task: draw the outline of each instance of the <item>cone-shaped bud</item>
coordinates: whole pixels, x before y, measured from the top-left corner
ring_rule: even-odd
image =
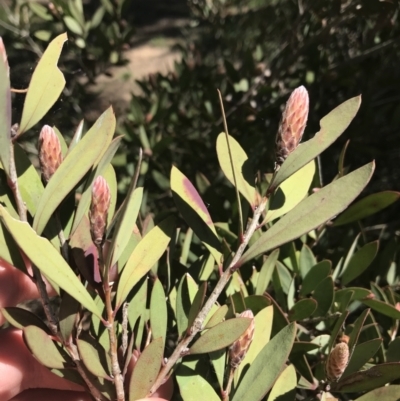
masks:
[[[344,336],[341,341],[333,348],[328,357],[326,364],[326,375],[328,380],[332,382],[338,381],[344,372],[348,364],[350,355],[349,350],[348,343],[347,345],[348,337]]]
[[[40,133],[39,140],[39,158],[41,170],[45,182],[48,182],[57,169],[60,165],[62,161],[62,154],[60,141],[55,132],[50,126],[44,125]]]
[[[250,346],[253,339],[255,323],[254,322],[254,316],[251,310],[246,310],[238,316],[251,319],[251,323],[247,329],[231,346],[229,350],[230,366],[235,369],[238,367],[244,358]]]
[[[90,209],[89,214],[91,235],[93,240],[95,244],[101,244],[103,240],[107,223],[107,217],[111,199],[110,189],[106,181],[103,177],[99,176],[95,179],[92,188],[92,197]]]
[[[6,66],[7,70],[7,73],[9,77],[9,68],[7,55],[3,40],[2,39],[0,36],[0,60],[1,58]]]
[[[304,86],[301,86],[293,91],[285,107],[279,127],[276,142],[276,162],[279,166],[283,163],[287,156],[295,150],[299,144],[302,138],[306,124],[309,110],[309,100],[308,93]]]

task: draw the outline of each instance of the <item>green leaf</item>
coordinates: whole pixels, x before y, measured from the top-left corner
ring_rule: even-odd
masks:
[[[57,63],[64,43],[67,39],[67,34],[64,33],[54,38],[43,54],[32,76],[26,96],[25,100],[20,124],[18,132],[19,135],[25,132],[35,125],[44,116],[57,100],[64,88],[66,82],[62,73],[57,67]]]
[[[138,318],[144,314],[146,310],[147,294],[147,290],[148,284],[147,279],[144,279],[140,286],[139,283],[136,287],[138,291],[132,291],[135,293],[129,303],[128,310],[128,319],[131,329],[133,330],[136,322]]]
[[[268,286],[275,268],[276,263],[279,256],[279,249],[276,249],[269,255],[261,267],[257,282],[255,293],[257,295],[262,295],[266,290]]]
[[[176,377],[178,384],[181,396],[184,401],[197,401],[201,400],[214,401],[220,401],[220,398],[210,384],[204,378],[199,375],[194,371],[185,366],[180,366]]]
[[[108,145],[111,138],[108,137],[111,131],[113,132],[115,128],[115,118],[112,114],[107,116],[103,113],[105,121],[102,123],[109,126],[100,131],[101,125],[97,125],[98,120],[92,128],[88,132],[85,137],[90,133],[93,141],[95,136],[106,136],[106,138],[101,139],[103,141],[103,147],[98,151],[102,154],[101,158],[96,167],[91,173],[85,183],[75,216],[73,226],[70,233],[74,233],[81,221],[83,217],[87,212],[90,206],[92,185],[94,180],[100,175],[107,179],[106,175],[110,173],[110,164],[117,150],[122,139],[122,136],[116,138]],[[108,220],[110,221],[112,214],[110,213],[113,206],[113,198],[112,196]],[[72,149],[71,148],[72,142],[71,141],[69,153],[72,153],[73,149],[82,141],[80,139]],[[110,191],[112,194],[112,189],[110,186]],[[110,185],[109,180],[106,182]],[[109,108],[106,113],[110,110]]]
[[[295,341],[292,348],[291,355],[297,353],[307,353],[311,351],[311,352],[315,350],[320,348],[320,345],[315,343],[299,341]]]
[[[98,27],[102,21],[104,16],[105,10],[106,9],[102,6],[100,6],[95,12],[90,22],[90,29],[94,29]]]
[[[207,208],[193,185],[177,168],[173,166],[171,172],[171,188],[175,204],[185,220],[191,228],[208,249],[213,256],[217,264],[221,267],[222,261],[221,246],[212,220]]]
[[[187,327],[191,327],[194,321],[197,316],[203,305],[207,289],[207,282],[203,282],[199,288],[195,296],[188,315],[188,322]]]
[[[352,256],[349,262],[346,266],[341,275],[341,280],[343,285],[346,285],[362,274],[368,267],[374,259],[378,251],[379,245],[379,241],[375,241],[365,245]]]
[[[276,188],[284,181],[294,173],[309,162],[313,160],[334,142],[344,131],[349,125],[355,116],[361,104],[361,97],[357,96],[346,101],[337,107],[320,120],[320,131],[311,139],[299,145],[296,150],[289,155],[278,171],[271,184],[271,187]]]
[[[77,21],[73,18],[69,16],[65,16],[64,18],[64,22],[68,29],[73,33],[79,36],[83,36],[84,32],[83,33],[83,29]]]
[[[377,338],[357,345],[355,348],[348,365],[342,376],[344,378],[349,375],[359,370],[375,355],[382,343],[382,338]]]
[[[288,365],[282,372],[276,381],[272,388],[267,401],[292,401],[296,398],[296,394],[297,378],[296,371],[293,365]]]
[[[133,287],[143,276],[147,274],[152,267],[160,258],[165,251],[170,241],[174,229],[173,218],[167,218],[152,229],[138,244],[133,251],[121,274],[116,297],[116,310],[120,307],[127,297],[130,291]]]
[[[400,397],[400,385],[396,385],[392,384],[392,385],[379,388],[365,394],[355,400],[356,401],[375,401],[379,400],[390,401],[398,401]]]
[[[313,293],[313,297],[317,302],[317,308],[313,315],[316,316],[325,316],[331,308],[333,302],[334,296],[334,285],[333,281],[332,276],[329,276],[323,280],[318,284]]]
[[[11,265],[17,268],[26,274],[27,272],[25,264],[23,260],[18,246],[11,235],[1,223],[0,226],[0,258]],[[19,216],[14,216],[17,218]]]
[[[132,232],[136,226],[136,222],[140,209],[143,197],[143,186],[135,189],[131,189],[126,198],[122,213],[118,216],[118,220],[116,224],[107,259],[107,265],[110,267],[114,265],[119,259],[129,241]]]
[[[296,328],[295,324],[291,323],[280,331],[276,336],[271,339],[258,355],[245,374],[233,396],[232,401],[257,401],[261,400],[273,385],[283,369],[293,344],[295,338]]]
[[[400,319],[400,311],[398,310],[393,306],[382,301],[373,299],[363,299],[362,301],[365,305],[378,312],[384,315],[397,320]]]
[[[385,191],[373,194],[372,194],[358,201],[352,205],[341,214],[334,222],[334,226],[338,226],[346,224],[357,221],[372,215],[382,210],[398,200],[400,197],[400,192],[390,191]]]
[[[312,267],[305,276],[300,289],[300,295],[305,296],[311,293],[316,287],[320,282],[330,275],[331,271],[331,262],[328,260],[323,260]]]
[[[23,330],[24,339],[28,347],[37,360],[43,365],[49,368],[53,368],[60,369],[64,368],[67,361],[61,353],[60,350],[45,331],[36,326],[26,326]]]
[[[46,7],[38,3],[33,2],[29,2],[29,8],[38,16],[42,19],[46,21],[51,21],[54,19],[53,18]]]
[[[299,266],[300,274],[304,279],[311,269],[311,268],[317,264],[317,261],[315,256],[310,248],[305,244],[303,244],[300,254],[299,262]]]
[[[272,305],[263,309],[256,314],[254,319],[254,333],[253,340],[243,360],[237,369],[237,373],[235,376],[235,382],[236,384],[243,372],[245,372],[247,367],[251,366],[257,356],[265,346],[269,342],[272,330],[273,320],[273,307]]]
[[[277,190],[273,196],[269,206],[268,211],[264,220],[264,223],[274,220],[282,216],[291,210],[301,201],[307,196],[311,184],[315,173],[315,162],[311,161],[284,181]]]
[[[8,62],[4,60],[5,53],[0,59],[0,133],[0,161],[8,177],[10,173],[11,132],[11,120],[12,116],[10,83]]]
[[[102,378],[109,380],[113,380],[112,379],[109,374],[111,363],[110,359],[108,355],[104,349],[96,340],[92,338],[88,335],[85,335],[83,339],[81,338],[77,339],[77,344],[80,356],[86,367],[94,376]]]
[[[69,342],[72,340],[71,336],[76,324],[80,305],[77,301],[66,292],[62,296],[60,308],[59,313],[59,320],[60,332],[62,337],[65,342]]]
[[[57,284],[90,311],[99,316],[101,315],[89,293],[60,254],[47,239],[38,236],[28,223],[23,222],[13,219],[1,205],[0,208],[0,217],[10,233],[19,246],[27,256],[39,269],[44,275]]]
[[[133,371],[129,384],[129,401],[134,401],[147,396],[159,373],[163,356],[164,347],[162,338],[158,338],[152,342],[144,349],[137,362]]]
[[[254,172],[249,162],[248,157],[238,142],[228,134],[229,141],[229,145],[233,161],[231,161],[226,135],[225,133],[220,133],[217,139],[216,145],[216,149],[219,162],[221,168],[227,178],[232,184],[233,186],[237,186],[237,189],[249,203],[254,211],[259,202],[260,197],[255,188]],[[233,168],[235,173],[233,175]]]
[[[251,320],[247,318],[234,318],[223,322],[215,326],[203,333],[201,337],[190,347],[189,351],[190,355],[211,352],[224,348],[230,345],[242,335],[248,328],[250,326]]]
[[[303,299],[295,303],[295,304],[290,310],[288,314],[289,319],[291,322],[294,321],[298,321],[303,320],[311,316],[316,311],[318,303],[315,300],[311,299]]]
[[[17,307],[6,307],[0,309],[5,319],[13,326],[19,329],[23,329],[24,327],[31,326],[37,326],[45,332],[50,334],[50,331],[46,324],[36,315],[28,310]]]
[[[383,386],[387,383],[389,383],[400,378],[400,363],[384,363],[363,371],[354,373],[336,383],[332,384],[331,388],[333,392],[348,393],[367,391]]]
[[[304,200],[284,216],[255,242],[247,251],[238,262],[238,266],[256,257],[261,254],[299,237],[304,234],[309,232],[333,217],[341,211],[353,200],[354,200],[367,184],[370,179],[374,169],[374,161],[337,180],[318,191]]]
[[[198,291],[198,287],[194,280],[189,274],[185,274],[182,278],[179,284],[177,292],[176,301],[176,318],[178,331],[178,335],[181,337],[188,327],[188,318],[191,306],[196,294]]]
[[[338,300],[338,302],[341,302],[342,297],[345,296],[346,293],[351,292],[353,293],[352,300],[360,300],[367,297],[370,297],[372,293],[370,290],[364,288],[358,287],[348,287],[343,289],[335,291],[335,301]]]
[[[166,298],[164,290],[162,285],[158,277],[153,284],[153,289],[151,294],[150,307],[150,322],[152,333],[153,338],[161,338],[164,346],[166,337],[168,316],[167,315],[167,309]]]
[[[358,340],[361,331],[363,327],[365,321],[370,311],[369,309],[365,309],[356,320],[354,324],[353,329],[349,336],[349,342],[348,344],[350,352],[350,359]],[[333,341],[331,344],[332,348],[333,346]]]
[[[93,165],[105,151],[111,141],[115,128],[115,115],[110,107],[100,117],[79,143],[74,148],[57,170],[48,183],[40,200],[33,223],[34,229],[40,236],[53,213],[68,194],[80,181]]]
[[[18,183],[22,198],[24,201],[31,216],[34,216],[37,210],[42,194],[43,196],[44,187],[35,167],[33,166],[25,152],[18,144],[14,144],[14,152],[15,162],[18,178]]]
[[[204,327],[206,329],[213,327],[218,324],[224,320],[228,312],[229,307],[227,305],[223,305],[218,308],[210,318]]]

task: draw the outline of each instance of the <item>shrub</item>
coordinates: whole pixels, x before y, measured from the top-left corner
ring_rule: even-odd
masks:
[[[31,268],[41,293],[47,321],[41,321],[33,313],[16,307],[1,309],[10,324],[22,329],[26,344],[35,357],[56,374],[84,384],[95,399],[139,400],[152,395],[164,384],[164,398],[191,400],[264,400],[328,397],[330,392],[344,400],[347,393],[355,393],[358,401],[399,398],[398,386],[383,386],[400,378],[398,342],[398,274],[394,260],[397,247],[395,241],[378,256],[379,240],[368,241],[368,233],[348,230],[353,242],[341,250],[336,264],[315,254],[326,235],[337,227],[359,221],[396,201],[400,194],[389,191],[370,195],[350,205],[368,184],[375,166],[373,161],[351,172],[345,165],[346,147],[342,152],[336,178],[324,187],[317,186],[315,159],[344,132],[360,108],[360,96],[345,101],[320,120],[320,130],[310,139],[300,144],[309,110],[308,91],[301,86],[292,93],[283,113],[277,139],[276,160],[272,174],[252,173],[249,157],[227,129],[217,137],[216,152],[221,170],[234,189],[234,198],[226,198],[225,212],[213,220],[201,195],[210,185],[199,177],[197,190],[176,165],[171,168],[168,186],[177,212],[161,211],[155,217],[145,212],[145,188],[139,184],[142,173],[142,153],[121,208],[116,210],[117,181],[112,162],[122,137],[113,138],[116,124],[112,108],[107,109],[84,135],[80,126],[68,146],[56,127],[41,128],[39,154],[42,179],[18,144],[20,137],[43,119],[64,88],[65,80],[56,64],[67,35],[61,34],[50,43],[34,72],[26,96],[20,124],[12,126],[10,81],[6,54],[3,46],[0,67],[1,176],[3,187],[0,210],[1,225],[0,258],[27,273]],[[59,295],[60,307],[48,301],[43,279],[49,280]],[[367,271],[375,277],[368,290],[364,285]],[[367,270],[375,262],[380,269]]]

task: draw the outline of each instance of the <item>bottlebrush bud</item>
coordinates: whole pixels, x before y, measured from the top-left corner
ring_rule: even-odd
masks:
[[[92,196],[91,205],[89,213],[91,235],[94,243],[98,245],[102,243],[104,236],[107,223],[107,217],[111,199],[110,189],[106,181],[103,177],[99,176],[95,179],[92,188]]]
[[[62,154],[60,141],[55,132],[50,126],[44,125],[40,133],[39,140],[39,158],[41,170],[44,180],[48,182],[62,162]]]
[[[348,342],[348,336],[343,336],[341,340],[331,351],[328,357],[326,364],[326,375],[328,380],[332,382],[338,381],[344,372],[348,364],[350,355],[349,351]]]
[[[283,163],[287,156],[295,150],[299,144],[302,138],[306,124],[309,110],[309,100],[308,93],[304,86],[300,86],[293,91],[285,107],[279,127],[276,142],[276,162],[279,166]]]
[[[253,339],[255,323],[254,322],[254,316],[251,310],[246,310],[238,316],[251,319],[251,323],[247,329],[231,346],[229,350],[230,366],[235,369],[238,367],[244,358],[250,346]]]

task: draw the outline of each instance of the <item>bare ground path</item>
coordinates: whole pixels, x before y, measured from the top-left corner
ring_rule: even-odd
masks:
[[[180,60],[180,53],[174,49],[174,45],[182,41],[181,29],[189,23],[189,15],[185,0],[133,0],[129,12],[133,14],[134,25],[137,30],[131,48],[125,52],[126,66],[115,66],[109,69],[108,73],[97,77],[95,84],[88,87],[88,91],[92,95],[94,100],[85,106],[85,120],[94,120],[107,107],[112,104],[117,114],[121,115],[128,105],[132,95],[140,93],[140,87],[134,82],[146,77],[150,74],[159,72],[164,74],[173,69],[174,62]]]

